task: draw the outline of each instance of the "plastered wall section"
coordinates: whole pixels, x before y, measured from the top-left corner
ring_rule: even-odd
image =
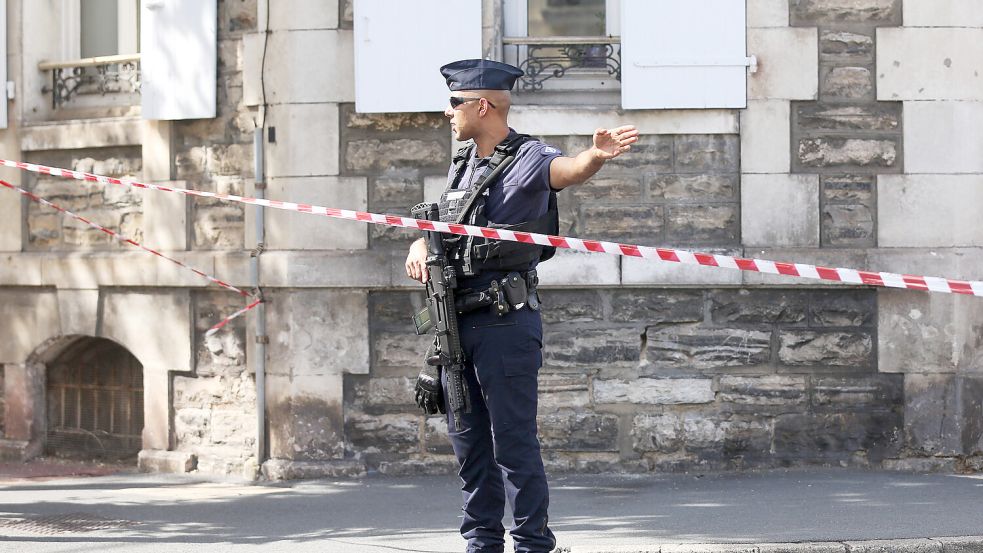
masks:
[[[757,57],[758,69],[748,77],[748,107],[740,114],[741,152],[741,224],[742,242],[747,247],[814,248],[819,247],[819,175],[791,175],[791,155],[790,106],[792,100],[815,100],[818,94],[818,32],[816,28],[789,28],[788,2],[765,1],[760,3],[749,2],[748,54]],[[745,275],[745,281],[752,281],[756,275]]]
[[[22,196],[14,191],[4,187],[0,192],[0,213],[4,213],[4,217],[0,218],[0,252],[20,252],[22,248],[22,239],[23,201]],[[10,138],[16,131],[9,129],[0,132],[0,148],[4,152],[17,153],[15,141]],[[0,178],[15,185],[19,185],[21,181],[20,176],[9,169],[0,170]]]
[[[885,270],[977,280],[983,271],[983,223],[977,213],[983,199],[983,165],[979,129],[983,123],[983,16],[978,3],[965,0],[905,0],[904,27],[877,30],[877,99],[903,101],[905,174],[878,176],[878,251],[870,261]],[[921,295],[892,291],[879,292],[879,371],[905,373],[907,446],[913,451],[928,455],[970,454],[979,449],[978,413],[974,412],[983,373],[983,317],[978,298],[931,294]]]
[[[340,132],[339,103],[354,101],[354,56],[352,31],[338,28],[338,2],[311,2],[289,10],[274,10],[268,21],[265,4],[259,8],[259,30],[270,24],[269,36],[261,32],[245,36],[243,41],[244,101],[249,105],[268,104],[265,126],[275,129],[275,142],[267,134],[265,148],[268,198],[361,210],[367,208],[368,186],[365,178],[340,178]],[[288,250],[359,250],[368,248],[367,225],[267,210],[267,248]],[[310,51],[333,61],[327,69],[313,70],[308,60]],[[247,247],[254,247],[254,209],[246,209]],[[254,194],[255,187],[246,191]]]
[[[369,369],[368,317],[367,292],[347,291],[303,290],[278,292],[274,295],[269,314],[269,326],[272,330],[269,353],[274,361],[268,366],[267,383],[268,410],[270,425],[270,456],[276,458],[312,462],[339,460],[344,457],[344,396],[343,373],[366,374]]]
[[[22,210],[23,202],[20,196],[12,191],[5,189],[0,191],[0,213],[7,214],[0,219],[0,252],[19,252],[22,248]],[[20,81],[21,60],[23,53],[21,46],[23,36],[20,31],[21,5],[17,2],[9,2],[7,9],[7,78],[16,83]],[[2,99],[7,102],[8,114],[7,129],[0,130],[0,151],[4,156],[21,157],[17,136],[20,122],[19,102]],[[21,185],[22,181],[21,171],[4,168],[0,170],[0,178],[14,185]],[[15,84],[15,96],[18,91]]]

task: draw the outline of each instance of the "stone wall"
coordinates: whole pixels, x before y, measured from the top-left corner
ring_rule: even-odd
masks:
[[[205,332],[218,321],[241,308],[242,300],[240,296],[222,291],[202,291],[193,294],[195,367],[194,374],[174,374],[173,379],[173,444],[175,449],[195,454],[197,461],[197,469],[206,473],[233,474],[254,478],[258,469],[255,453],[256,431],[256,393],[253,377],[246,365],[246,322],[241,318],[232,321],[219,333],[206,337]]]
[[[793,173],[820,173],[821,247],[860,248],[877,246],[877,209],[876,174],[902,173],[904,166],[902,107],[900,102],[877,102],[875,54],[877,46],[877,28],[901,25],[901,0],[864,0],[846,5],[834,2],[806,1],[790,2],[791,25],[818,28],[819,46],[818,100],[792,103],[792,145]]]
[[[247,362],[246,318],[236,319],[212,337],[204,334],[212,325],[243,307],[245,299],[222,288],[192,292],[194,372],[174,375],[172,381],[172,445],[174,449],[195,455],[199,472],[256,478],[259,469],[255,453],[257,425],[255,380]],[[257,30],[258,9],[256,0],[219,2],[217,116],[212,119],[173,122],[171,132],[173,139],[173,177],[190,188],[228,194],[245,195],[247,187],[254,179],[253,152],[253,130],[260,120],[257,110],[246,105],[243,98],[243,36]],[[195,197],[190,200],[187,247],[193,250],[242,251],[246,240],[245,209],[241,204]]]
[[[813,463],[867,466],[898,455],[903,444],[904,377],[877,373],[876,296],[872,291],[708,289],[593,289],[544,290],[544,366],[540,373],[540,429],[544,454],[551,471],[652,471],[786,466]],[[412,391],[425,340],[415,336],[406,315],[423,303],[420,293],[377,292],[370,295],[372,365],[369,375],[349,377],[346,387],[347,432],[353,451],[363,451],[369,467],[388,473],[452,470],[444,418],[422,416],[414,405]]]
[[[217,116],[212,119],[173,122],[174,174],[176,179],[187,182],[189,186],[198,190],[240,195],[245,193],[247,180],[253,180],[253,130],[260,121],[256,110],[246,106],[243,100],[243,71],[242,48],[243,35],[257,30],[257,2],[253,0],[219,1],[218,44]],[[206,250],[240,250],[244,244],[244,206],[238,204],[196,197],[192,201],[190,229],[192,248]]]
[[[643,136],[632,152],[610,163],[587,184],[560,193],[561,234],[835,266],[979,279],[983,225],[970,207],[980,202],[982,99],[976,74],[982,25],[972,0],[748,0],[748,53],[758,57],[758,72],[749,75],[747,110],[622,111],[607,106],[516,104],[513,125],[574,155],[587,146],[593,127],[638,123]],[[818,284],[789,278],[562,251],[544,267],[545,363],[540,376],[540,430],[547,464],[552,471],[645,471],[725,469],[821,464],[957,470],[980,468],[983,455],[983,319],[976,299]],[[16,131],[27,161],[106,174],[178,182],[189,188],[253,196],[252,137],[255,126],[265,124],[267,197],[402,215],[418,201],[437,199],[454,146],[441,114],[361,114],[354,112],[352,2],[305,2],[267,15],[263,1],[219,0],[218,117],[207,120],[148,123],[126,118],[27,125]],[[269,210],[262,266],[270,329],[267,372],[269,477],[455,471],[442,417],[423,417],[411,401],[425,341],[415,335],[406,316],[424,303],[420,288],[401,274],[406,247],[419,233]],[[252,315],[207,339],[204,329],[242,306],[241,299],[138,252],[126,252],[102,234],[33,204],[7,201],[4,209],[19,210],[25,232],[5,241],[0,283],[12,301],[0,306],[25,332],[0,349],[0,364],[19,368],[45,341],[69,334],[104,335],[125,345],[145,364],[148,395],[146,446],[185,469],[193,459],[201,472],[257,476]],[[27,176],[26,187],[114,230],[165,248],[191,264],[246,287],[254,210],[201,197],[173,202],[141,192]],[[162,329],[161,343],[140,340],[148,312]],[[312,50],[333,61],[329,71],[312,70],[307,60]],[[486,50],[494,45],[496,14],[485,14]],[[29,123],[44,120],[46,112],[21,115]],[[44,98],[29,96],[16,105],[40,105]],[[25,380],[9,369],[5,386]],[[264,45],[268,46],[265,73],[258,71]],[[0,431],[15,426],[0,416]]]
[[[411,207],[424,200],[424,183],[427,177],[446,175],[450,145],[450,139],[445,118],[441,114],[428,113],[406,114],[362,114],[355,112],[354,104],[342,104],[340,112],[341,125],[340,152],[342,157],[341,176],[366,177],[368,186],[368,210],[374,212],[408,216]],[[419,236],[419,231],[373,225],[368,228],[370,249],[404,249]]]
[[[740,244],[739,136],[725,134],[709,135],[643,135],[629,154],[612,160],[589,182],[560,194],[559,205],[561,212],[560,234],[649,245],[732,247]],[[547,136],[540,139],[556,146],[566,155],[575,155],[590,146],[590,136]]]
[[[370,369],[368,375],[352,375],[346,378],[345,389],[346,418],[345,431],[352,452],[364,452],[363,457],[370,468],[378,468],[386,473],[409,473],[417,470],[445,472],[452,469],[454,463],[446,436],[446,423],[439,417],[425,417],[414,403],[413,389],[421,362],[420,352],[426,349],[425,339],[417,336],[407,314],[424,306],[424,295],[419,292],[378,292],[369,294],[370,348]]]
[[[48,264],[45,283],[58,288],[60,303],[50,315],[62,321],[45,332],[94,335],[106,331],[101,316],[120,285],[169,293],[168,284],[185,288],[183,307],[193,309],[193,317],[164,317],[151,323],[146,318],[151,311],[126,313],[126,323],[135,334],[151,327],[162,336],[194,336],[190,351],[168,352],[173,357],[187,356],[191,367],[179,367],[161,360],[163,356],[133,351],[144,365],[148,397],[155,405],[146,411],[145,449],[159,451],[173,448],[184,454],[179,465],[184,468],[187,459],[196,459],[198,471],[255,477],[258,470],[255,455],[256,427],[254,379],[246,364],[246,319],[240,318],[211,338],[205,338],[204,330],[245,305],[242,296],[219,288],[204,290],[206,282],[112,239],[108,235],[37,203],[26,201],[24,251],[53,253],[53,257],[37,259]],[[127,118],[97,120],[98,129],[82,121],[67,121],[64,130],[49,124],[26,130],[21,141],[26,161],[116,177],[156,181],[178,180],[181,187],[242,195],[253,178],[253,129],[258,122],[256,109],[245,104],[243,97],[243,35],[256,32],[258,12],[256,0],[232,0],[218,2],[218,35],[217,116],[212,119],[155,123],[161,137],[157,151],[141,145],[141,129],[145,141],[150,124]],[[159,248],[192,266],[243,285],[244,278],[234,275],[245,241],[244,208],[238,204],[198,198],[181,199],[119,186],[94,184],[25,174],[26,186],[42,197],[151,248]],[[208,252],[217,252],[227,263],[219,267]],[[181,340],[152,345],[181,349]],[[73,252],[100,252],[101,257],[75,256]],[[92,299],[92,306],[78,304],[82,297]],[[42,283],[39,269],[33,285]],[[40,347],[45,335],[30,347]],[[182,250],[199,250],[199,256]]]
[[[0,417],[0,438],[5,437],[6,407],[5,403],[6,401],[6,395],[4,383],[4,368],[0,364],[0,393]]]
[[[30,175],[26,180],[31,191],[59,206],[96,223],[137,241],[143,240],[142,193],[123,186],[103,185],[40,175]],[[33,202],[27,202],[27,243],[25,247],[28,251],[117,250],[130,247],[121,244],[108,234],[46,206]],[[28,160],[49,165],[119,178],[136,178],[143,168],[139,148],[128,147],[59,152],[45,152],[29,156]]]

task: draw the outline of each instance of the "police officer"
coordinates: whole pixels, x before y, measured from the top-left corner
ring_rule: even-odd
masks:
[[[461,415],[460,430],[456,430],[451,409],[446,409],[450,439],[460,466],[464,504],[461,533],[468,542],[467,553],[503,553],[504,545],[503,517],[506,501],[511,507],[514,523],[510,531],[517,552],[550,552],[555,546],[555,538],[548,526],[548,488],[537,435],[537,374],[542,362],[542,326],[536,294],[534,272],[537,262],[550,256],[532,245],[517,250],[512,243],[460,239],[452,243],[453,261],[459,265],[458,295],[477,294],[511,273],[527,280],[529,297],[502,314],[486,308],[458,314],[458,327],[466,362],[464,374],[470,399],[470,411]],[[586,181],[608,160],[628,151],[639,135],[633,125],[594,131],[592,147],[573,157],[566,157],[556,148],[517,133],[507,123],[513,84],[524,72],[505,63],[477,59],[452,62],[440,68],[451,94],[445,112],[456,140],[473,142],[457,154],[449,172],[449,184],[440,203],[442,220],[453,220],[472,186],[493,174],[474,209],[479,213],[463,214],[467,222],[539,232],[556,226],[555,192]],[[422,238],[411,246],[405,265],[408,277],[427,282],[427,246]],[[508,154],[513,158],[496,174],[489,169]]]

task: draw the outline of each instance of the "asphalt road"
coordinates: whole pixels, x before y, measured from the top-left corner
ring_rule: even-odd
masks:
[[[101,477],[9,480],[0,482],[0,551],[41,552],[135,551],[140,552],[366,552],[463,552],[465,543],[456,533],[460,501],[456,477],[369,478],[345,481],[304,481],[278,484],[210,481],[183,476],[127,474]],[[562,544],[576,551],[659,551],[664,544],[698,544],[820,542],[983,535],[983,477],[826,469],[719,474],[558,476],[551,479],[551,525]]]

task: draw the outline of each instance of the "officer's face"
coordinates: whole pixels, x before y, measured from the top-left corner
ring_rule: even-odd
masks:
[[[458,141],[469,140],[475,136],[476,125],[480,122],[478,115],[480,110],[489,108],[485,104],[487,100],[483,101],[482,97],[468,92],[452,92],[444,112],[445,116],[449,118],[452,131]]]

